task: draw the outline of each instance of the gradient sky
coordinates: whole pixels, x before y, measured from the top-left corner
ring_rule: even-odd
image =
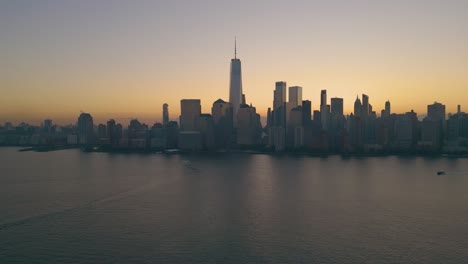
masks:
[[[327,89],[329,97],[344,97],[345,112],[350,112],[357,94],[368,93],[372,105],[379,113],[387,99],[391,100],[393,112],[405,112],[413,109],[420,114],[425,114],[427,104],[437,101],[447,104],[447,112],[454,112],[458,103],[468,109],[468,1],[395,0],[341,1],[249,1],[239,0],[161,1],[77,0],[73,1],[17,0],[0,0],[0,123],[26,121],[38,125],[42,119],[49,118],[60,124],[74,123],[81,110],[92,114],[98,123],[110,118],[124,118],[136,117],[151,124],[161,119],[162,103],[168,103],[171,119],[178,119],[181,98],[201,98],[203,112],[211,112],[211,105],[218,97],[228,100],[229,66],[233,53],[234,35],[238,40],[238,56],[242,61],[244,94],[263,116],[272,104],[275,81],[285,80],[289,86],[298,85],[303,87],[303,97],[312,101],[312,109],[318,109],[320,90]]]

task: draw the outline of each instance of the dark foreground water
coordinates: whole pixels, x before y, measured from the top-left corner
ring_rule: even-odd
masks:
[[[323,158],[256,155],[188,156],[134,155],[91,153],[69,150],[44,153],[19,152],[12,148],[0,148],[0,263],[468,263],[468,174],[451,174],[437,177],[436,170],[468,171],[468,159],[440,159],[387,157],[383,158],[348,158],[334,157]]]

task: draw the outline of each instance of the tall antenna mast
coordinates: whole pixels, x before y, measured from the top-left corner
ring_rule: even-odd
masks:
[[[237,54],[236,41],[236,36],[235,38],[235,59],[237,59]]]

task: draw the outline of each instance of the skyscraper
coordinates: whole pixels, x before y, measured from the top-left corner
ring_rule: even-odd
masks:
[[[236,118],[240,105],[242,101],[242,93],[243,95],[242,86],[241,63],[241,61],[237,58],[237,54],[236,43],[235,41],[235,58],[231,60],[230,77],[230,83],[229,102],[232,104],[233,108],[233,113],[234,119]]]
[[[330,107],[331,106],[327,105],[327,92],[326,90],[322,90],[321,93],[321,103],[320,107],[321,117],[321,121],[322,129],[326,131],[328,130],[329,121],[330,115]]]
[[[369,96],[364,94],[362,94],[362,109],[361,114],[363,119],[366,120],[367,120],[368,117],[370,112],[369,101]]]
[[[240,145],[255,145],[260,144],[262,128],[260,120],[260,115],[256,113],[256,108],[248,105],[242,105],[239,110],[237,121],[237,143]]]
[[[200,99],[183,99],[182,98],[181,103],[180,129],[182,131],[196,131],[196,123],[201,113],[201,103]]]
[[[386,115],[389,115],[387,116],[391,115],[391,105],[389,100],[387,100],[385,104],[385,109]]]
[[[390,102],[388,99],[385,103],[385,107],[381,112],[381,117],[383,118],[387,118],[389,117],[391,113]]]
[[[168,108],[168,104],[164,103],[166,104],[163,104],[163,125],[167,125],[167,124],[169,121],[169,115]]]
[[[331,111],[332,115],[337,116],[343,116],[343,98],[331,98]]]
[[[304,126],[306,126],[310,124],[312,116],[311,107],[311,101],[307,100],[303,100],[305,101],[302,101],[302,122]]]
[[[222,100],[223,99],[218,99],[213,103],[212,108],[212,116],[214,125],[215,137],[215,142],[218,147],[225,148],[230,146],[232,142],[233,126],[232,105],[229,103]]]
[[[274,111],[279,107],[283,106],[283,105],[286,101],[286,82],[280,81],[275,83],[274,97],[273,106],[273,111]]]
[[[362,109],[362,105],[360,100],[358,96],[357,97],[354,104],[354,117],[361,117]]]
[[[292,107],[293,108],[301,105],[302,103],[302,87],[298,86],[291,86],[293,87],[289,87],[289,102],[291,103]]]
[[[320,106],[323,107],[321,106],[327,105],[327,94],[326,90],[321,90],[321,102]]]
[[[93,144],[94,142],[94,127],[93,120],[92,116],[88,113],[81,113],[78,119],[77,125],[78,127],[78,132],[79,140],[80,144]]]
[[[427,106],[427,115],[428,119],[436,121],[445,121],[445,105],[441,104],[442,103],[435,102],[434,104],[430,105]]]

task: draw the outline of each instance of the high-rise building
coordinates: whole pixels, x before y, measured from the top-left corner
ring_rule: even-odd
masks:
[[[390,116],[391,114],[391,105],[389,100],[387,100],[385,104],[385,112],[387,116]]]
[[[363,119],[367,120],[368,117],[370,112],[369,101],[369,96],[365,95],[367,94],[362,94],[362,109],[361,114]]]
[[[326,131],[328,130],[330,115],[330,105],[327,105],[327,92],[326,90],[322,90],[321,93],[321,103],[320,107],[321,119],[321,123],[322,129]]]
[[[343,116],[343,98],[331,98],[331,111],[332,115],[339,116]]]
[[[275,87],[274,93],[273,110],[274,111],[279,107],[283,106],[286,101],[286,82],[280,81],[278,82],[276,82]]]
[[[202,145],[204,149],[211,149],[215,147],[215,146],[214,124],[212,115],[208,114],[201,114],[198,119],[197,126],[197,132],[198,130],[201,134],[202,140]]]
[[[266,125],[268,128],[272,126],[273,124],[273,120],[271,108],[269,107],[267,110],[267,125]]]
[[[306,126],[310,124],[312,116],[311,107],[311,101],[307,100],[303,100],[305,101],[302,101],[302,120],[303,126]]]
[[[166,103],[164,104],[163,105],[163,124],[164,126],[168,124],[167,123],[169,122],[169,117],[168,104]]]
[[[291,86],[293,87],[289,87],[289,101],[292,105],[293,109],[294,108],[301,105],[302,101],[302,87],[298,86]]]
[[[329,126],[330,136],[330,147],[335,150],[343,149],[343,134],[345,126],[345,119],[343,113],[343,98],[331,98],[331,115],[330,119],[331,121]]]
[[[201,113],[201,103],[200,99],[182,99],[181,102],[181,106],[180,127],[180,131],[196,131],[196,123]]]
[[[320,106],[328,105],[327,104],[327,91],[325,90],[321,90],[321,102]]]
[[[431,148],[431,150],[438,150],[442,145],[446,130],[445,123],[446,125],[445,114],[445,105],[436,102],[433,104],[427,106],[427,117],[423,120],[421,130],[421,143],[425,145],[429,145]]]
[[[287,140],[287,145],[290,147],[298,148],[302,147],[304,141],[303,136],[304,138],[304,131],[302,110],[303,110],[301,106],[291,109],[290,114],[289,123],[288,121]]]
[[[120,124],[120,126],[116,125],[116,123],[114,119],[110,119],[107,123],[107,136],[109,144],[114,147],[117,147],[119,144],[120,139],[122,135],[122,128]]]
[[[354,117],[361,117],[362,109],[362,105],[360,100],[358,96],[357,97],[354,104]]]
[[[417,114],[413,111],[402,114],[397,115],[394,124],[394,148],[401,150],[408,150],[412,148],[416,141],[417,135],[417,127],[418,123]]]
[[[232,142],[233,128],[233,119],[232,106],[230,103],[226,102],[221,99],[219,99],[213,103],[212,110],[212,116],[214,125],[215,141],[217,147],[225,148],[230,146]]]
[[[427,115],[428,119],[435,121],[445,121],[445,105],[441,104],[442,103],[435,102],[434,104],[430,105],[427,106]]]
[[[85,145],[93,144],[95,139],[94,132],[94,127],[93,120],[92,116],[88,113],[81,113],[78,119],[77,125],[78,127],[78,132],[79,140],[80,144]]]
[[[230,77],[230,83],[229,102],[232,104],[233,108],[233,113],[234,117],[236,117],[240,106],[242,102],[242,97],[243,93],[242,88],[241,62],[237,57],[237,54],[236,41],[235,44],[235,54],[234,59],[231,60]]]
[[[101,142],[103,139],[107,139],[107,129],[105,124],[99,124],[98,127],[98,138]]]
[[[261,143],[261,135],[262,127],[260,121],[260,115],[256,113],[256,108],[248,105],[241,105],[238,115],[237,120],[237,143],[240,145],[256,145]]]
[[[43,131],[47,133],[51,133],[52,131],[53,123],[51,119],[47,119],[43,121]]]

